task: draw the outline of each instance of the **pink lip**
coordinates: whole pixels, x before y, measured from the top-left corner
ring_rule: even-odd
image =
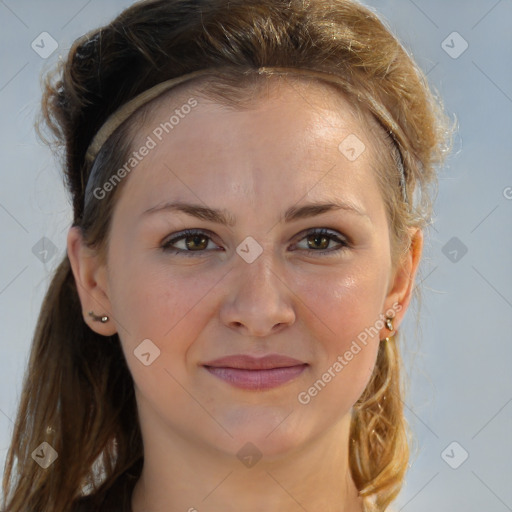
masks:
[[[298,360],[289,357],[273,354],[258,358],[241,354],[239,355],[229,356],[204,363],[203,366],[213,375],[231,384],[236,387],[244,389],[257,389],[261,390],[276,387],[285,383],[296,377],[304,371],[308,364]]]

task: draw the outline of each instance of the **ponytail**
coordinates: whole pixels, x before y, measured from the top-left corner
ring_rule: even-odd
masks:
[[[400,490],[401,484],[406,471],[409,456],[409,452],[405,419],[403,412],[403,407],[400,377],[400,358],[397,346],[398,334],[380,342],[376,365],[372,376],[363,394],[353,408],[350,437],[351,441],[349,454],[352,476],[361,496],[366,499],[368,510],[373,505],[377,511],[382,511],[394,500]]]
[[[77,496],[77,490],[91,489],[98,490],[98,482],[106,490],[121,473],[133,466],[142,457],[142,442],[139,429],[132,380],[120,346],[118,336],[104,337],[91,330],[83,320],[81,305],[67,254],[55,271],[42,305],[24,379],[11,447],[7,455],[3,486],[4,500],[2,512],[46,511],[67,512]],[[100,472],[109,477],[102,483]],[[130,431],[124,427],[128,424],[135,426]],[[9,483],[14,491],[8,496]],[[16,458],[16,469],[12,466]],[[44,467],[51,460],[50,467]],[[93,465],[101,466],[93,470]]]

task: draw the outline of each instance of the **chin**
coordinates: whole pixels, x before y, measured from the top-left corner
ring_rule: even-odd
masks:
[[[266,414],[261,411],[243,417],[236,420],[232,417],[229,421],[225,419],[223,423],[233,436],[230,445],[229,451],[233,450],[235,454],[247,443],[256,446],[255,451],[260,451],[267,460],[278,459],[291,453],[310,441],[312,436],[307,433],[312,431],[304,424],[298,425],[295,417],[296,411],[292,414],[288,411],[279,411],[279,414]]]

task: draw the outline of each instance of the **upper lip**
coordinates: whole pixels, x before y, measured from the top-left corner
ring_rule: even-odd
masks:
[[[219,367],[223,367],[239,369],[261,370],[296,366],[307,364],[302,361],[282,355],[276,354],[271,354],[260,357],[256,357],[242,354],[238,354],[224,357],[203,363],[203,366]]]

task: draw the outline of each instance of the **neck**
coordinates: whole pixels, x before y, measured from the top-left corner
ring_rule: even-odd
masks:
[[[349,471],[348,448],[350,418],[346,417],[328,431],[289,453],[270,458],[264,456],[253,465],[247,458],[248,467],[232,454],[223,453],[192,440],[154,428],[157,423],[153,423],[151,435],[145,436],[143,431],[145,458],[141,477],[136,483],[132,497],[132,512],[176,512],[180,511],[197,512],[233,512],[242,510],[246,512],[299,512],[317,510],[328,512],[363,512],[363,505]]]

